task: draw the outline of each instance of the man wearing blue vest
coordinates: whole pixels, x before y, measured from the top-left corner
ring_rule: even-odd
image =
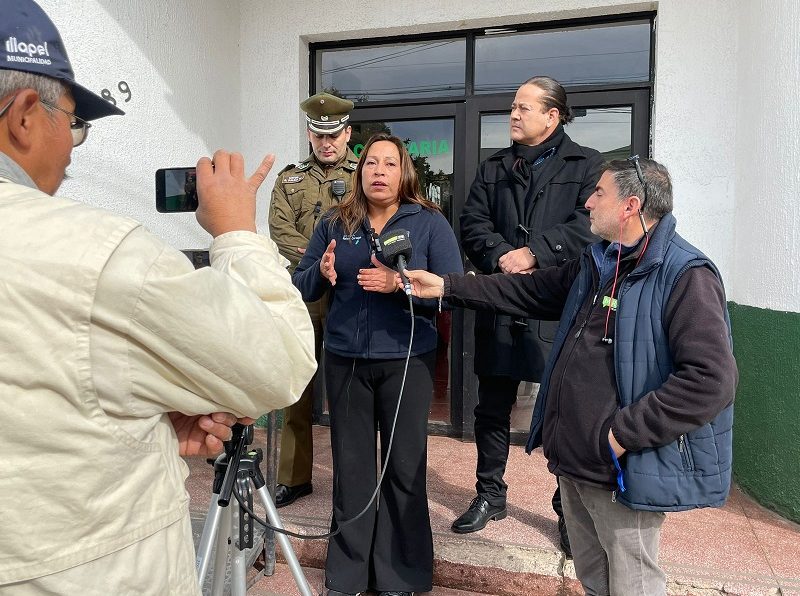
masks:
[[[416,296],[442,297],[452,304],[522,316],[561,319],[534,411],[527,451],[542,445],[551,472],[559,476],[566,522],[577,574],[587,595],[665,595],[665,576],[658,565],[659,535],[665,512],[724,505],[731,481],[733,403],[738,375],[732,351],[728,314],[720,274],[712,262],[675,232],[670,176],[665,167],[653,161],[635,158],[609,162],[587,204],[592,232],[604,239],[588,247],[578,259],[526,275],[460,276],[451,274],[442,278],[423,272],[409,272]]]

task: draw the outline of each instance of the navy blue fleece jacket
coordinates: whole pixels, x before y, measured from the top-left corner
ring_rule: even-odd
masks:
[[[306,301],[318,300],[329,290],[330,309],[327,318],[324,338],[326,350],[345,357],[376,359],[404,358],[407,352],[411,327],[407,296],[402,292],[387,294],[364,291],[357,282],[358,269],[371,267],[370,257],[373,250],[368,224],[364,222],[353,235],[345,235],[339,222],[331,225],[329,212],[317,226],[304,255],[291,279]],[[422,269],[441,275],[463,271],[463,261],[452,229],[443,214],[413,204],[402,204],[384,227],[381,234],[394,230],[407,230],[413,247],[408,269]],[[414,299],[415,330],[411,355],[423,354],[436,348],[437,334],[435,323],[437,301]],[[331,239],[336,239],[335,257],[336,285],[332,286],[320,273],[320,261]]]

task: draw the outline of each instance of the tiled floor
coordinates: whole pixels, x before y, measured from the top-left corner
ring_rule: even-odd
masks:
[[[768,511],[735,488],[723,509],[706,509],[668,515],[662,532],[661,563],[670,578],[670,594],[775,594],[800,596],[800,527]],[[432,527],[438,560],[446,550],[451,558],[454,547],[460,561],[467,562],[477,553],[506,552],[499,549],[512,549],[518,559],[550,553],[553,561],[558,561],[555,520],[550,501],[555,484],[539,451],[528,457],[520,447],[512,447],[506,477],[509,487],[509,516],[501,522],[492,522],[483,530],[474,534],[457,536],[448,529],[452,520],[466,508],[474,495],[475,446],[449,438],[432,436],[429,440],[428,485]],[[331,464],[328,428],[315,427],[314,494],[279,512],[284,523],[309,533],[324,531],[330,520]],[[211,469],[202,459],[188,460],[192,472],[187,485],[192,498],[191,508],[195,517],[204,514],[207,509],[211,483]],[[297,594],[287,569],[279,568],[280,574],[259,581],[257,594]],[[324,559],[324,542],[317,542],[295,546],[301,560],[319,565]],[[307,569],[314,589],[322,589],[322,576],[320,570]],[[466,592],[438,590],[431,594],[453,596]],[[255,445],[263,443],[263,435],[257,433]],[[559,565],[552,564],[553,575],[558,573]],[[535,595],[530,590],[519,592]],[[498,589],[496,593],[511,593]]]

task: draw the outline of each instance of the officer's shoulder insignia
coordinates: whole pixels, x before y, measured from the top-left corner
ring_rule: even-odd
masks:
[[[357,168],[358,162],[347,161],[343,166],[343,168],[348,170],[351,171],[355,171]]]
[[[295,168],[295,164],[291,163],[278,172],[278,175],[282,174],[287,171]]]
[[[312,165],[313,165],[311,161],[307,161],[307,162],[302,163],[297,166],[296,169],[301,172],[306,170],[312,167]]]
[[[283,178],[282,181],[283,184],[287,184],[296,183],[302,181],[304,177],[304,174],[298,174],[300,175],[296,175],[288,176]]]

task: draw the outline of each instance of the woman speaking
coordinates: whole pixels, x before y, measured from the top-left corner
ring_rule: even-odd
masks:
[[[426,487],[427,419],[432,394],[437,334],[435,317],[438,310],[436,301],[413,298],[414,334],[402,398],[394,429],[395,438],[388,463],[385,459],[403,381],[412,325],[408,297],[397,289],[397,274],[381,261],[379,237],[393,230],[408,231],[413,250],[408,269],[423,269],[438,274],[463,271],[459,250],[451,227],[436,205],[422,196],[413,163],[400,138],[377,133],[365,145],[355,175],[353,191],[321,220],[292,279],[307,301],[317,300],[329,289],[331,302],[324,335],[325,357],[324,373],[330,413],[333,466],[333,525],[356,516],[367,504],[376,487],[376,440],[379,429],[381,461],[387,466],[377,506],[329,540],[325,581],[329,596],[352,595],[371,589],[384,596],[403,596],[431,590],[433,553]]]

